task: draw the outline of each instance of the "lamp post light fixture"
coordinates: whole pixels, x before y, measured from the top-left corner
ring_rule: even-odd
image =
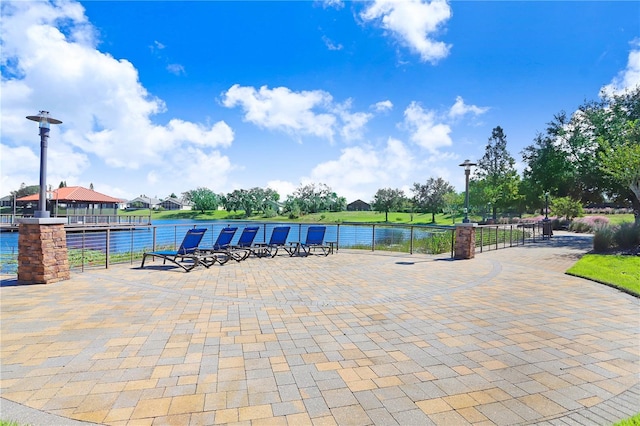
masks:
[[[469,223],[470,221],[468,217],[469,205],[469,179],[471,167],[476,165],[476,163],[471,162],[467,159],[458,166],[464,167],[465,173],[465,201],[464,216],[463,223]]]
[[[549,221],[548,215],[549,201],[549,193],[547,190],[544,195],[545,195],[545,217],[544,221]]]
[[[49,136],[50,124],[61,124],[62,121],[50,117],[48,111],[40,111],[38,116],[26,116],[28,120],[39,122],[41,148],[40,161],[39,201],[38,211],[34,212],[34,217],[39,218],[49,218],[50,215],[46,208],[46,194],[47,190],[46,183],[47,159],[47,140]]]

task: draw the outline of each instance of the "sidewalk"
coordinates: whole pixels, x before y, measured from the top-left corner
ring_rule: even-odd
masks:
[[[545,424],[610,424],[640,411],[640,300],[617,290],[562,273],[591,246],[589,237],[558,232],[550,241],[476,254],[475,259],[454,261],[444,257],[344,250],[327,257],[255,259],[185,273],[156,261],[141,271],[136,263],[73,274],[71,280],[49,285],[18,286],[4,280],[0,289],[1,344],[0,418],[36,425],[92,423],[113,425],[190,424],[301,425]]]

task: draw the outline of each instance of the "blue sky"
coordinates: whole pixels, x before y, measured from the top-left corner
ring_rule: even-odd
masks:
[[[479,160],[495,125],[505,129],[509,150],[522,170],[521,152],[559,111],[573,112],[584,100],[597,100],[601,90],[618,91],[640,84],[640,2],[421,1],[417,0],[354,2],[331,1],[174,1],[2,2],[1,162],[2,196],[25,184],[38,184],[40,148],[37,125],[23,118],[44,109],[64,123],[51,129],[47,183],[90,186],[108,195],[130,199],[142,194],[162,198],[202,186],[223,194],[239,188],[272,187],[284,197],[303,184],[324,182],[349,201],[360,198],[369,202],[378,188],[402,188],[409,196],[413,182],[424,182],[430,177],[443,177],[461,191],[464,187],[463,159]]]

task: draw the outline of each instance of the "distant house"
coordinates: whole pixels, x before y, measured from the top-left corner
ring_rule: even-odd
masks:
[[[192,205],[190,202],[178,200],[177,198],[170,197],[160,202],[158,206],[166,210],[192,210]]]
[[[79,186],[74,186],[70,187],[63,187],[47,192],[47,209],[57,217],[59,213],[69,215],[115,215],[123,200],[113,197]],[[16,199],[17,204],[23,208],[23,214],[29,214],[38,205],[39,199],[39,193]]]
[[[371,211],[371,205],[359,199],[347,205],[347,211]]]
[[[13,197],[12,195],[8,195],[1,198],[0,199],[0,207],[9,207],[13,206]]]
[[[132,210],[139,209],[156,209],[160,206],[161,201],[157,199],[149,197],[141,196],[128,201],[127,204],[127,208]]]

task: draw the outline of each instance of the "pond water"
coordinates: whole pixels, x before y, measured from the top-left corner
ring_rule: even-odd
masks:
[[[245,225],[257,225],[261,227],[255,239],[255,243],[268,241],[274,226],[290,226],[289,242],[304,241],[309,224],[244,221],[223,221],[180,219],[172,220],[155,220],[152,227],[141,227],[130,230],[114,230],[110,232],[109,245],[109,252],[113,254],[148,251],[152,248],[154,239],[157,247],[172,248],[180,244],[187,229],[196,226],[206,227],[207,231],[201,245],[205,247],[213,245],[223,227],[230,225],[239,227],[233,241],[237,241]],[[412,234],[412,228],[407,226],[361,225],[342,224],[338,225],[326,224],[325,241],[338,242],[339,247],[370,248],[375,240],[375,245],[398,245],[410,239]],[[106,231],[67,232],[67,245],[69,249],[88,249],[106,252]],[[18,250],[18,232],[1,232],[0,237],[0,273],[15,273]],[[428,237],[435,230],[423,227],[413,227],[413,239]]]

